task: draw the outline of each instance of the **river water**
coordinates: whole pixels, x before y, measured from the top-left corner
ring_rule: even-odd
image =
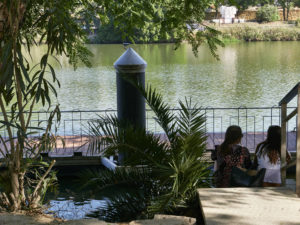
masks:
[[[158,90],[172,107],[176,107],[179,99],[186,97],[192,97],[193,101],[204,107],[238,107],[243,106],[250,107],[275,106],[281,99],[300,79],[300,42],[256,42],[254,43],[232,43],[223,48],[219,48],[218,53],[220,57],[219,61],[214,58],[206,46],[202,46],[199,50],[199,56],[195,57],[191,51],[191,47],[185,44],[175,51],[173,44],[162,44],[132,45],[133,49],[144,58],[148,65],[146,71],[146,81]],[[124,51],[123,45],[87,45],[94,55],[91,59],[92,67],[88,68],[80,64],[78,69],[74,71],[67,61],[66,57],[58,57],[62,67],[54,63],[57,75],[61,83],[61,87],[58,93],[58,100],[62,110],[93,110],[116,109],[116,79],[113,64]],[[44,50],[43,46],[32,50],[33,59],[39,57]]]

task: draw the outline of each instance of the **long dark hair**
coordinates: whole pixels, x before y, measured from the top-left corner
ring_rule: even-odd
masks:
[[[264,155],[262,156],[268,155],[269,158],[271,163],[275,164],[280,156],[281,156],[281,128],[282,127],[273,125],[268,128],[267,137],[267,139],[263,142],[261,143],[257,146],[257,150],[261,149],[262,150],[258,152],[258,156]]]
[[[243,136],[242,131],[240,127],[235,125],[233,125],[228,127],[225,134],[225,138],[224,142],[220,145],[221,153],[224,156],[229,155],[231,150],[229,146],[235,143],[240,140]]]

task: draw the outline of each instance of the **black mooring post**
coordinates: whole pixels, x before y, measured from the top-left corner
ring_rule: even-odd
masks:
[[[117,107],[118,119],[122,121],[126,121],[130,123],[135,127],[145,128],[145,99],[137,89],[137,88],[127,81],[129,79],[133,81],[138,83],[144,87],[145,85],[145,69],[147,64],[132,48],[128,48],[118,60],[114,64],[116,71],[117,93]],[[124,154],[119,153],[119,163],[123,165],[124,158]]]

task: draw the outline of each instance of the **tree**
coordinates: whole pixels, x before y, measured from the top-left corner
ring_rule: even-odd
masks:
[[[256,1],[254,0],[236,0],[235,3],[238,7],[239,11],[243,11],[247,9],[248,7],[256,5]]]
[[[152,42],[150,43],[159,42],[171,42],[175,39],[174,38],[172,34],[166,33],[162,35],[160,31],[161,26],[153,24],[152,22],[147,22],[149,23],[145,23],[144,27],[141,29],[135,29],[134,34],[134,35],[131,40],[135,42],[136,43],[147,43]],[[114,26],[114,18],[110,16],[110,22],[107,24],[102,24],[97,31],[96,35],[92,41],[92,43],[115,43],[130,42],[130,40],[123,37],[122,38],[122,33],[118,27]]]
[[[104,151],[99,148],[105,142],[107,146],[103,153],[108,156],[117,154],[120,151],[126,153],[125,163],[125,167],[118,168],[114,171],[109,171],[96,173],[89,171],[81,176],[81,182],[86,186],[92,187],[98,192],[107,187],[124,185],[131,188],[135,192],[130,192],[115,194],[110,200],[108,207],[100,210],[101,218],[110,221],[128,221],[139,218],[147,218],[152,216],[156,213],[182,213],[187,215],[192,209],[201,210],[197,208],[198,199],[196,192],[197,188],[209,186],[209,165],[202,157],[206,147],[205,118],[200,108],[192,104],[191,100],[179,101],[179,107],[178,114],[162,101],[162,96],[158,94],[150,86],[145,90],[141,87],[139,87],[149,107],[153,110],[157,122],[163,130],[164,141],[154,133],[148,131],[144,128],[138,128],[134,127],[125,121],[121,121],[115,116],[100,117],[99,120],[91,122],[90,126],[94,135],[91,137],[90,146],[92,151]],[[198,216],[198,212],[189,216]]]
[[[156,29],[155,34],[164,39],[171,35],[174,37],[174,41],[178,47],[182,41],[186,41],[191,45],[195,55],[199,46],[204,43],[207,43],[210,48],[213,55],[217,57],[216,50],[218,45],[223,45],[221,41],[218,38],[219,32],[202,23],[205,17],[206,9],[210,6],[211,2],[210,0],[199,1],[197,0],[155,0],[151,1],[143,0],[119,0],[115,1],[105,0],[106,1],[95,0],[99,7],[95,9],[99,14],[100,18],[102,24],[108,24],[112,18],[113,19],[114,27],[121,31],[123,40],[127,39],[135,44],[135,40],[139,40],[142,42],[146,42],[149,37],[148,35],[137,37],[137,30],[141,31],[147,28],[149,24]],[[193,27],[194,22],[200,24],[206,29],[196,30],[192,30],[187,27]]]
[[[84,41],[84,34],[70,13],[77,5],[66,0],[58,1],[53,0],[41,1],[3,0],[0,4],[0,8],[2,20],[0,56],[0,86],[1,128],[7,131],[9,137],[0,136],[1,144],[0,152],[5,159],[8,167],[8,188],[0,194],[0,204],[8,210],[16,211],[21,209],[36,208],[40,205],[41,195],[54,180],[53,174],[49,176],[51,169],[55,162],[51,162],[48,169],[41,173],[41,166],[45,165],[40,156],[41,152],[52,148],[56,143],[57,137],[51,133],[55,117],[59,119],[59,108],[55,107],[51,113],[46,124],[39,124],[31,125],[32,113],[35,105],[41,101],[43,106],[51,106],[50,92],[56,96],[55,84],[59,84],[53,67],[48,63],[48,59],[57,55],[66,54],[69,58],[71,63],[75,66],[79,59],[87,63],[87,50],[83,47]],[[24,51],[30,52],[32,46],[45,42],[48,51],[41,57],[39,65],[31,66],[29,61],[24,55]],[[40,129],[44,134],[40,137],[34,136]]]
[[[271,22],[278,21],[280,18],[278,12],[278,8],[276,6],[272,5],[265,5],[261,7],[260,7],[257,12],[256,15],[257,21],[260,22]]]
[[[289,14],[290,10],[294,5],[294,1],[292,0],[278,0],[278,2],[282,8],[283,12],[283,17],[284,21],[288,21],[289,17]]]
[[[300,0],[295,0],[294,3],[296,7],[300,7]]]
[[[147,23],[152,23],[159,28],[158,33],[163,36],[171,33],[175,35],[177,47],[184,39],[192,45],[195,55],[200,44],[206,42],[215,56],[217,45],[223,45],[218,39],[219,32],[205,25],[205,29],[196,32],[187,28],[187,24],[202,23],[206,8],[210,5],[210,0],[199,1],[195,0],[155,0],[151,1],[143,0],[71,0],[0,0],[0,7],[1,23],[0,30],[0,106],[2,115],[0,120],[1,128],[7,131],[8,137],[0,136],[2,144],[0,152],[5,159],[8,166],[10,189],[2,191],[0,204],[8,210],[15,211],[30,208],[36,208],[40,205],[41,194],[52,179],[47,179],[54,163],[53,161],[42,176],[39,169],[32,169],[37,165],[44,165],[39,153],[54,146],[57,137],[51,134],[51,128],[55,121],[55,117],[59,118],[59,108],[55,107],[51,113],[45,126],[38,124],[31,126],[33,109],[37,103],[41,102],[43,106],[51,106],[50,92],[56,97],[55,85],[60,85],[53,68],[48,62],[49,58],[59,55],[65,55],[69,58],[69,62],[75,67],[80,60],[89,65],[88,57],[90,54],[84,46],[85,40],[85,33],[80,25],[74,21],[81,15],[91,16],[98,14],[102,23],[109,22],[109,15],[114,15],[114,25],[119,27],[123,37],[134,41],[135,31],[145,28]],[[35,66],[31,66],[30,59],[25,57],[24,50],[30,54],[31,47],[42,43],[47,46],[47,51],[40,59],[40,63]],[[38,130],[43,130],[44,134],[40,137],[34,136]],[[34,181],[30,178],[29,173],[36,174]],[[158,15],[163,12],[163,16]]]

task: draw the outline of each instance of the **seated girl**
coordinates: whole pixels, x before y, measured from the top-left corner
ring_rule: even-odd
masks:
[[[278,126],[269,126],[267,134],[267,139],[259,144],[256,149],[254,161],[254,165],[257,165],[257,169],[266,168],[266,171],[263,184],[264,187],[281,186],[281,159],[280,161],[281,153],[281,128]],[[287,161],[290,161],[290,156],[291,155],[287,154]]]
[[[249,152],[247,148],[240,145],[241,140],[243,136],[241,128],[234,125],[227,128],[225,135],[225,139],[223,143],[217,148],[217,160],[216,183],[216,187],[230,187],[231,172],[233,167],[239,167],[249,169],[252,165]]]

